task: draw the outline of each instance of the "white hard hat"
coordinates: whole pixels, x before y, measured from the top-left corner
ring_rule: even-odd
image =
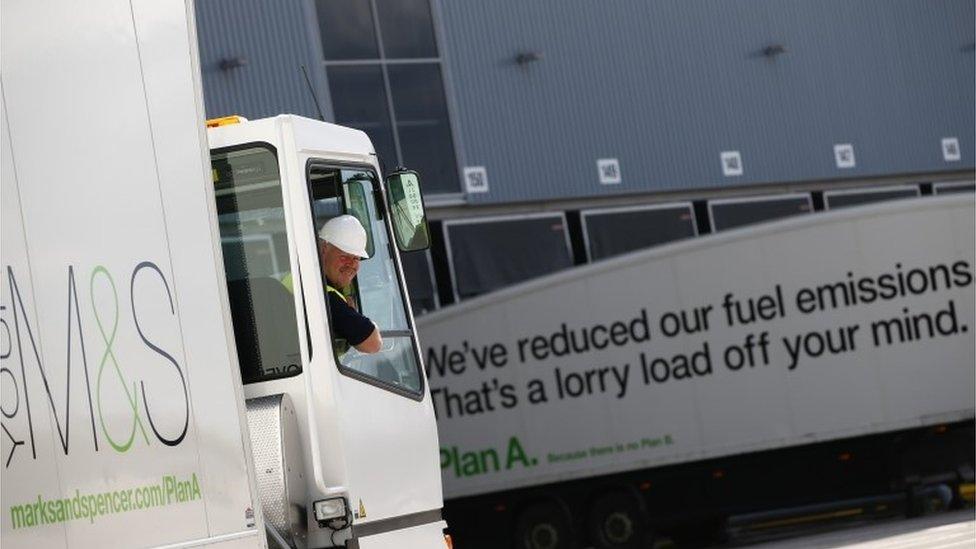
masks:
[[[367,239],[366,232],[358,219],[351,215],[342,215],[328,220],[319,232],[319,238],[337,247],[344,252],[364,258],[369,258],[366,251]]]

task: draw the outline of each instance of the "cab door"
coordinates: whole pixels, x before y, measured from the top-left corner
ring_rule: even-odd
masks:
[[[298,240],[304,294],[312,341],[309,397],[318,428],[320,456],[335,455],[335,448],[341,448],[342,472],[322,466],[324,488],[341,481],[348,491],[353,520],[353,533],[356,537],[427,525],[442,544],[440,512],[442,497],[435,418],[422,368],[414,325],[410,317],[402,275],[385,212],[383,190],[374,164],[337,162],[311,156],[304,159],[308,215],[301,221],[294,207],[297,230],[305,232]],[[317,234],[326,221],[340,214],[353,214],[367,230],[369,258],[361,260],[359,272],[351,287],[341,289],[358,310],[378,326],[384,343],[378,353],[364,354],[337,338],[331,328]]]

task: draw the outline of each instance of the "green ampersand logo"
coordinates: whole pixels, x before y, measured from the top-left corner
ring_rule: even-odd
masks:
[[[134,442],[137,426],[148,446],[149,442],[139,414],[138,399],[138,393],[134,382],[131,391],[114,353],[113,346],[117,332],[119,317],[118,298],[115,284],[110,274],[104,266],[99,265],[93,270],[90,281],[90,294],[94,316],[106,348],[102,355],[98,370],[96,395],[98,403],[98,409],[102,431],[112,447],[120,453],[128,452]],[[110,434],[105,422],[105,417],[102,410],[101,395],[103,377],[106,365],[111,362],[119,382],[125,392],[133,413],[131,429],[127,440],[121,444],[115,441]],[[97,275],[102,275],[108,282],[111,287],[114,310],[112,321],[111,331],[107,334],[95,300],[95,283]]]

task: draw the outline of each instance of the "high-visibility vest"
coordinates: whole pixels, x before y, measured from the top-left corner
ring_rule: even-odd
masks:
[[[293,289],[294,284],[293,277],[291,271],[289,271],[281,278],[280,282],[290,293],[294,294],[294,287]]]
[[[339,297],[345,301],[346,297],[341,291],[327,284],[326,286],[327,290],[327,292],[336,294]]]
[[[348,351],[350,346],[346,340],[342,338],[334,338],[333,343],[335,351],[340,359]],[[294,285],[292,273],[288,272],[280,281],[283,286],[290,292],[293,293],[293,285]],[[339,290],[327,284],[327,293],[333,293],[344,302],[346,302],[346,296]]]

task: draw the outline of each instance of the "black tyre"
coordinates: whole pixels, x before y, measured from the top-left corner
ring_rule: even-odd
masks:
[[[552,500],[536,503],[528,507],[520,513],[516,522],[514,534],[514,547],[521,549],[576,549],[575,535],[569,514],[564,505],[557,501]]]
[[[639,549],[651,547],[653,540],[645,511],[639,497],[626,491],[612,491],[595,498],[589,507],[587,525],[590,540],[598,549]]]

